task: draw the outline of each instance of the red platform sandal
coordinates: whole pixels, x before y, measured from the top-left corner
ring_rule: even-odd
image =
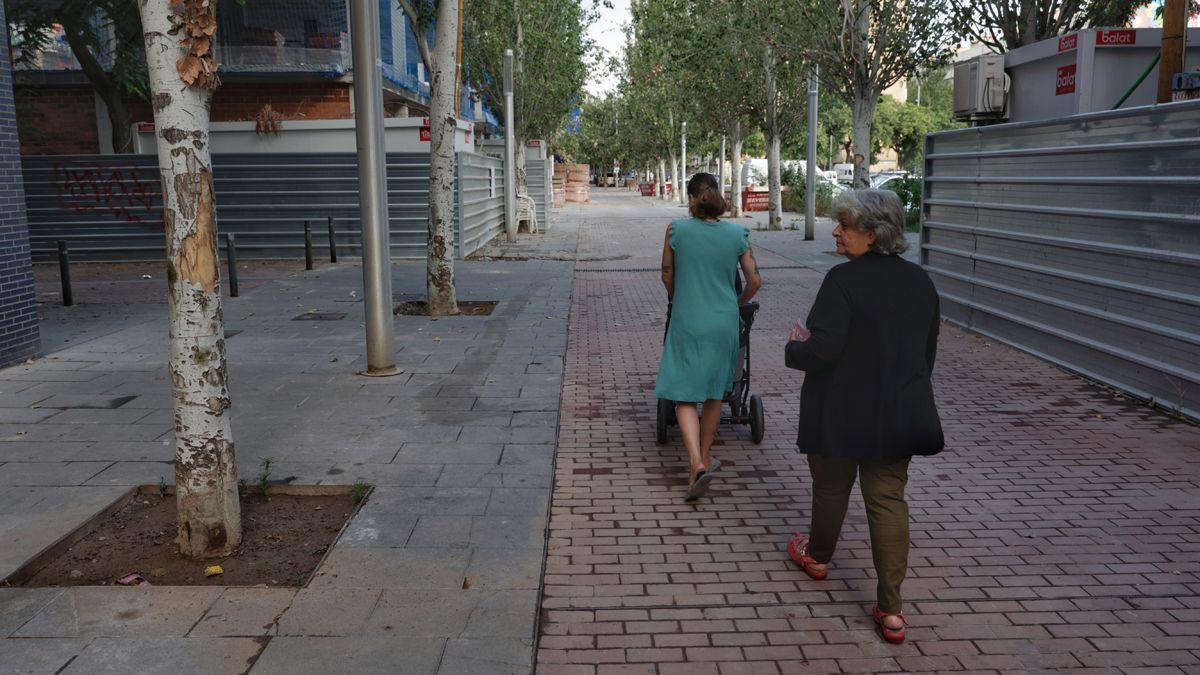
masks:
[[[895,644],[900,644],[904,642],[907,622],[902,613],[893,615],[887,614],[879,609],[878,605],[874,605],[872,609],[872,615],[875,623],[879,628],[885,640],[890,643]],[[900,619],[901,625],[897,628],[889,627],[884,623],[884,619],[890,616],[895,616]]]
[[[790,557],[811,579],[820,581],[827,578],[829,565],[820,563],[809,554],[807,546],[808,537],[799,533],[794,533],[788,543],[787,548]]]

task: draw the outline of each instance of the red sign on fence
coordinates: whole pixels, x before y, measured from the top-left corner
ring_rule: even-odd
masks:
[[[1059,67],[1057,71],[1055,87],[1056,87],[1056,95],[1070,94],[1076,92],[1076,64],[1070,64],[1070,65]]]
[[[1105,47],[1114,46],[1131,46],[1136,44],[1136,30],[1132,29],[1114,29],[1110,30],[1100,30],[1097,34],[1097,46]]]
[[[1061,36],[1058,42],[1058,51],[1061,52],[1073,50],[1077,48],[1078,42],[1078,33]]]
[[[427,142],[431,142],[431,129],[428,127],[422,127],[419,131],[419,135],[420,141]]]
[[[755,191],[747,189],[743,191],[742,199],[743,205],[743,210],[748,212],[755,211],[765,211],[769,210],[769,192],[765,191]]]

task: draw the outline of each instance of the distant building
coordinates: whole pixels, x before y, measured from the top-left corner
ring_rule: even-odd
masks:
[[[352,118],[352,75],[347,0],[254,0],[241,4],[234,0],[218,0],[218,29],[215,50],[223,83],[213,97],[212,122],[253,120],[267,104],[284,119],[318,120]],[[53,48],[39,55],[31,66],[17,71],[14,84],[23,154],[89,154],[113,152],[111,126],[105,109],[58,30]],[[362,0],[379,2],[381,19],[382,63],[386,115],[393,117],[422,116],[428,114],[429,82],[408,20],[394,0]],[[134,124],[153,122],[152,112],[147,101],[127,96]],[[475,108],[463,92],[462,117],[473,120]]]

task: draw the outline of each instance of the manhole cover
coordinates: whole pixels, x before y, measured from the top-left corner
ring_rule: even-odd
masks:
[[[498,303],[497,301],[459,300],[458,304],[461,316],[490,316]],[[427,302],[423,300],[410,300],[398,303],[394,310],[394,314],[408,316],[428,316]]]
[[[344,319],[347,314],[338,312],[306,312],[295,317],[291,320],[298,321],[336,321]]]

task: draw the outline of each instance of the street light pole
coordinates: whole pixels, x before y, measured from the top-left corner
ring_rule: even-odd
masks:
[[[516,174],[515,141],[513,64],[514,56],[512,49],[504,51],[503,62],[503,83],[505,130],[504,146],[505,150],[505,228],[508,241],[513,242],[517,237],[516,206]]]
[[[686,205],[687,201],[686,191],[687,169],[687,154],[686,131],[687,121],[681,121],[681,149],[680,184],[682,189],[680,191],[680,202]]]
[[[379,5],[375,2],[350,2],[350,13],[354,81],[355,123],[358,164],[359,195],[364,287],[364,304],[367,350],[367,368],[363,375],[382,376],[395,374],[389,222],[386,183],[386,153],[383,123]]]
[[[725,162],[726,150],[726,135],[721,135],[720,153],[718,163],[718,187],[722,195],[724,195]]]
[[[805,233],[804,237],[805,241],[812,241],[815,237],[815,214],[816,162],[817,144],[816,139],[818,115],[818,67],[814,65],[809,77],[808,102],[808,119],[806,183]]]

